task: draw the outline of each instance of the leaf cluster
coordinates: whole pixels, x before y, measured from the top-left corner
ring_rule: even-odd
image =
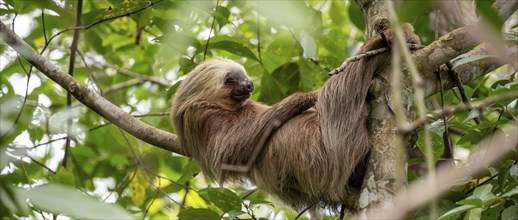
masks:
[[[361,9],[353,1],[251,1],[100,0],[83,2],[82,23],[74,73],[74,79],[102,95],[121,108],[155,127],[174,132],[167,115],[172,98],[183,78],[197,63],[212,57],[224,57],[238,61],[244,65],[255,84],[253,100],[272,104],[295,92],[305,92],[319,89],[328,78],[328,73],[357,51],[364,39],[365,24]],[[81,219],[132,218],[160,218],[179,217],[183,219],[292,218],[298,215],[261,191],[250,193],[250,188],[236,185],[220,188],[213,182],[204,179],[197,164],[191,159],[158,149],[127,134],[78,102],[67,105],[65,91],[32,67],[5,44],[0,44],[0,195],[0,218],[27,217],[50,219],[60,215]],[[77,1],[67,0],[54,1],[48,0],[30,1],[6,0],[0,3],[0,20],[14,29],[29,44],[49,60],[65,69],[69,64]],[[486,173],[460,185],[459,189],[467,187],[473,191],[456,190],[455,196],[440,202],[441,218],[482,217],[507,219],[518,210],[516,152]],[[462,135],[452,135],[454,146],[469,150],[475,149],[479,141],[516,118],[516,100],[505,100],[481,109],[455,113],[447,118],[450,127],[462,130]],[[464,86],[471,101],[509,92],[516,92],[518,88],[514,75],[506,75],[509,69],[502,68],[491,76],[476,80]],[[433,41],[434,33],[430,23],[431,4],[416,5],[418,1],[405,1],[401,8],[402,20],[415,23],[417,33],[425,43]],[[443,118],[428,121],[432,137],[435,162],[442,159],[444,127]],[[462,103],[458,89],[445,91],[445,103],[450,105]],[[67,167],[61,166],[67,135],[71,140]],[[430,110],[440,101],[439,95],[429,98]],[[477,7],[482,16],[492,17],[487,8]],[[426,211],[417,211],[414,218],[427,217]],[[499,27],[503,24],[492,18],[491,24]],[[487,56],[462,61],[468,64]],[[420,178],[410,171],[409,180]],[[474,123],[474,117],[482,118],[483,123]],[[411,165],[424,163],[415,159]],[[422,149],[423,143],[418,141],[417,146]],[[70,119],[72,123],[70,130],[67,124]]]

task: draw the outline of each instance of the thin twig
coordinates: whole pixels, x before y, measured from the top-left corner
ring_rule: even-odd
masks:
[[[44,8],[40,9],[42,10],[41,15],[42,25],[43,33],[45,44],[49,43],[48,42],[46,31],[45,17],[44,14],[45,16],[44,12]]]
[[[464,89],[462,81],[459,76],[457,72],[454,70],[452,65],[451,62],[447,62],[446,65],[448,69],[448,72],[452,80],[458,89],[461,96],[461,98],[463,102],[466,106],[469,111],[473,110],[473,107],[472,107],[469,99]],[[479,116],[475,117],[472,119],[477,123],[475,124],[480,124],[481,122],[481,120]],[[440,84],[441,86],[443,85],[441,84]]]
[[[338,68],[334,69],[330,72],[329,71],[329,75],[334,75],[339,73],[343,71],[348,63],[350,62],[354,62],[364,58],[380,54],[389,50],[391,49],[387,47],[384,48],[382,48],[369,51],[347,58]],[[411,50],[416,50],[424,48],[424,46],[423,45],[415,44],[407,44],[407,47]]]
[[[144,80],[159,85],[163,87],[168,88],[171,86],[171,83],[167,81],[157,77],[150,77],[146,76],[130,71],[126,69],[121,68],[111,64],[104,64],[105,67],[108,67],[113,69],[122,74],[127,76]]]
[[[514,92],[509,92],[496,96],[492,96],[482,100],[472,103],[472,109],[480,109],[486,107],[495,103],[501,101],[518,98],[518,93]],[[430,113],[432,118],[438,118],[444,115],[449,115],[461,111],[469,110],[464,103],[452,106],[445,106],[444,109],[434,111]],[[418,127],[426,123],[428,119],[419,119],[414,121],[413,125],[407,126],[409,127],[399,128],[400,132],[409,132],[414,130]]]
[[[253,193],[257,191],[257,188],[255,188],[251,190],[242,196],[242,200],[246,199],[248,197],[253,194]]]
[[[54,174],[56,174],[56,171],[54,171],[42,163],[36,160],[30,156],[26,155],[25,156],[27,157],[33,162],[42,167],[50,172]]]
[[[257,45],[258,55],[259,63],[262,64],[261,47],[261,43],[260,26],[260,18],[258,13],[257,15],[257,33],[258,41]]]
[[[343,220],[345,216],[345,211],[346,207],[345,204],[341,204],[340,214],[339,216],[339,220]]]
[[[30,180],[28,176],[28,174],[27,170],[25,166],[25,162],[23,162],[23,155],[22,157],[21,164],[20,162],[24,175],[25,179],[26,177],[27,185],[30,186],[28,187],[32,189],[33,187]],[[48,219],[44,216],[43,211],[39,210],[41,209],[36,209],[36,210],[41,216],[44,220]]]
[[[298,215],[293,219],[295,220],[299,219],[303,214],[314,206],[318,203],[320,202],[318,200],[314,202],[314,203],[307,207],[305,209],[298,213]]]
[[[158,195],[160,191],[161,185],[160,181],[158,181],[158,186],[152,200],[147,207],[143,215],[142,219],[146,219],[146,215],[148,214],[150,208],[158,196]]]
[[[150,4],[142,8],[138,9],[134,11],[108,18],[102,19],[91,24],[86,26],[82,26],[70,28],[65,29],[51,36],[48,42],[52,41],[54,38],[66,32],[78,29],[81,30],[87,30],[92,27],[98,24],[108,21],[123,17],[129,16],[133,14],[135,14],[148,8],[154,5],[163,1],[164,0],[159,0],[155,2],[150,2]],[[45,45],[42,51],[42,52],[45,51],[48,45]]]
[[[26,70],[24,64],[23,66],[22,60],[19,54],[17,54],[17,59],[23,71],[26,73],[27,77],[25,92],[25,94],[23,98],[23,100],[20,106],[20,110],[17,115],[12,125],[0,138],[4,138],[13,131],[16,127],[16,125],[21,117],[22,114],[28,98],[28,94],[29,86],[32,70],[32,65],[30,65],[29,70]],[[12,27],[14,33],[15,20],[17,16],[17,14],[16,13],[12,21]]]
[[[138,79],[133,79],[120,83],[114,85],[109,88],[105,89],[103,95],[105,96],[112,93],[117,91],[123,89],[130,87],[136,86],[145,83],[145,80],[140,79],[136,78]]]
[[[160,113],[154,113],[142,114],[132,115],[132,116],[137,118],[148,117],[161,117],[168,116],[171,114],[168,112],[162,112]],[[46,142],[37,144],[32,147],[31,149],[33,149],[41,146],[50,144],[57,141],[64,140],[66,139],[66,137],[62,137],[60,138],[54,139]],[[87,130],[87,132],[90,132],[98,129],[112,124],[111,122],[106,122],[106,123],[96,126]]]
[[[68,70],[69,75],[73,77],[74,75],[74,69],[77,47],[80,35],[79,34],[80,29],[75,29],[73,35],[72,43],[70,49],[69,69]],[[68,117],[67,122],[67,137],[65,143],[65,150],[62,162],[63,167],[67,168],[66,167],[70,149],[70,138],[72,130],[73,120],[71,117]],[[76,27],[81,26],[81,22],[82,10],[83,0],[78,0],[77,4],[76,19]],[[72,94],[69,92],[67,92],[67,97],[66,106],[69,113],[71,110],[72,98]]]
[[[89,74],[90,78],[91,78],[93,83],[95,84],[101,95],[101,96],[103,95],[103,91],[93,72],[90,67],[86,61],[86,60],[82,53],[78,50],[77,49],[77,53],[81,59]]]
[[[211,37],[211,35],[214,29],[216,18],[216,14],[218,11],[219,4],[219,0],[217,0],[216,5],[212,22],[210,31],[209,32],[208,38],[206,43],[204,51],[203,60],[207,59],[206,58]]]
[[[158,190],[165,196],[169,198],[172,202],[177,204],[181,207],[183,207],[182,204],[173,199],[169,194],[159,187],[155,185],[151,178],[147,175],[149,173],[155,176],[158,176],[148,171],[148,169],[141,160],[141,159],[137,154],[134,149],[125,132],[120,127],[119,130],[129,149],[136,161],[138,165],[144,172],[144,176],[149,183]],[[137,170],[134,171],[137,172]]]
[[[446,115],[442,115],[444,130],[443,134],[444,150],[442,157],[448,159],[447,162],[451,162],[453,158],[453,148],[451,138],[449,134],[449,127],[447,121]],[[445,103],[444,90],[444,89],[441,83],[439,86],[440,91],[441,103],[441,109],[444,110]],[[437,70],[437,76],[439,81],[443,81],[441,75]]]

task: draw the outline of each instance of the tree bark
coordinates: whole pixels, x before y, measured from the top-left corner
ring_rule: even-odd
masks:
[[[370,93],[372,100],[369,102],[371,109],[368,127],[370,132],[371,148],[358,205],[360,209],[359,216],[368,215],[367,210],[373,206],[387,207],[392,206],[387,202],[392,200],[401,185],[397,182],[406,182],[406,180],[397,181],[398,169],[405,169],[397,166],[397,138],[397,125],[391,105],[390,67],[386,67],[374,81]],[[441,69],[442,81],[438,81],[437,77],[433,74],[440,66],[456,57],[469,51],[484,40],[476,37],[479,26],[473,25],[455,30],[415,53],[413,59],[421,75],[428,83],[425,88],[425,95],[429,96],[437,92],[438,84],[442,83],[446,88],[450,88],[454,85],[445,74],[445,69]],[[364,13],[368,37],[373,37],[378,29],[389,26],[390,18],[384,0],[356,0]],[[495,59],[486,59],[458,66],[457,70],[462,81],[467,82],[492,71],[505,63]],[[503,20],[507,20],[518,7],[518,1],[508,0],[500,0],[495,2],[494,7]],[[405,73],[402,80],[404,100],[413,100],[412,81],[409,74]],[[415,113],[412,101],[407,101],[404,108],[408,122],[413,120]],[[404,144],[408,148],[415,144],[415,140],[410,134]],[[487,49],[478,49],[467,54],[488,54]],[[516,46],[508,50],[508,54],[516,56]]]

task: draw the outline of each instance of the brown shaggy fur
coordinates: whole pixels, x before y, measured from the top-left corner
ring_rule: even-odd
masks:
[[[230,179],[248,178],[261,189],[277,196],[289,205],[299,210],[319,202],[327,204],[350,204],[350,196],[357,197],[358,184],[354,186],[350,184],[350,178],[357,169],[360,174],[356,182],[360,182],[364,171],[359,169],[370,149],[369,134],[366,124],[369,110],[367,102],[368,91],[373,77],[389,60],[390,51],[349,63],[344,71],[330,78],[321,90],[312,93],[292,95],[270,107],[253,101],[235,102],[230,97],[230,90],[222,84],[227,72],[237,70],[245,72],[242,66],[232,61],[221,59],[215,59],[204,62],[197,66],[184,81],[177,92],[173,104],[172,119],[178,135],[186,152],[200,163],[203,172],[210,177],[217,178],[221,176],[221,163],[245,165],[267,124],[278,119],[282,124],[271,136],[262,150],[260,155],[248,174],[235,172],[229,174]],[[360,53],[384,47],[386,43],[379,37],[375,37],[364,45]],[[415,38],[411,30],[405,32],[407,39]],[[388,30],[386,35],[390,41],[393,36]]]

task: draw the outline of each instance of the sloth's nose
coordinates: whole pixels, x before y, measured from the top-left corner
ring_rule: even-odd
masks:
[[[250,93],[254,90],[254,85],[252,81],[250,80],[244,80],[241,84],[242,88],[245,92]]]

